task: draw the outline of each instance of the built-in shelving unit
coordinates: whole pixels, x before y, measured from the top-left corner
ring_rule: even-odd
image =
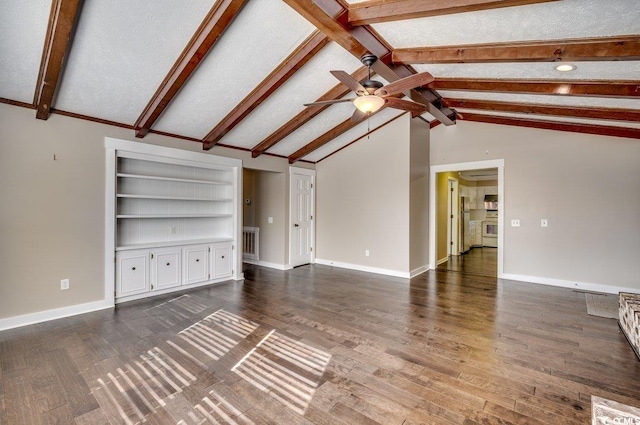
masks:
[[[242,276],[237,267],[239,261],[235,251],[240,232],[241,221],[239,215],[241,210],[239,181],[242,171],[242,161],[210,155],[115,140],[112,165],[113,171],[112,207],[113,227],[115,266],[114,286],[116,303],[199,285]],[[118,149],[123,146],[132,149]]]

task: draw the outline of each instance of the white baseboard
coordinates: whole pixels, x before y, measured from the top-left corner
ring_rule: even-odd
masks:
[[[316,258],[315,263],[325,265],[342,268],[366,272],[397,277],[406,278],[410,278],[411,276],[409,272],[402,272],[394,270],[387,269],[377,268],[355,264],[338,262],[336,261],[321,259]]]
[[[438,266],[448,261],[449,257],[445,257],[437,261],[437,266]]]
[[[640,292],[640,288],[633,288],[599,284],[564,280],[559,279],[522,275],[505,273],[498,277],[504,279],[553,286],[583,290],[588,291],[615,294],[622,292],[629,292],[636,293]]]
[[[0,331],[16,328],[29,325],[58,319],[77,315],[114,307],[113,300],[102,300],[97,301],[38,312],[17,316],[0,319]]]
[[[274,263],[263,261],[258,261],[243,259],[243,263],[245,263],[264,267],[271,268],[279,270],[287,270],[292,268],[291,266],[287,265]]]
[[[431,269],[431,265],[429,264],[425,265],[424,265],[415,269],[410,272],[410,278],[412,278],[421,274]]]

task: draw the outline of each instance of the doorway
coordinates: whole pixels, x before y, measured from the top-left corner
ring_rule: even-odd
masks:
[[[503,276],[503,246],[504,160],[492,160],[466,163],[431,166],[430,215],[430,262],[433,269],[454,271],[479,275],[498,277]]]

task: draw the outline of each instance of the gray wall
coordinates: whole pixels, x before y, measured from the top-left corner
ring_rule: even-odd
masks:
[[[201,152],[201,144],[152,134],[142,139],[135,139],[131,130],[95,123],[54,114],[47,121],[35,120],[35,111],[0,103],[0,197],[2,204],[0,211],[0,319],[51,309],[101,300],[104,296],[104,270],[105,136]],[[287,182],[289,165],[285,159],[263,155],[254,159],[249,152],[215,147],[209,153],[242,159],[245,167],[274,172]],[[273,231],[278,234],[275,243],[273,262],[284,264],[288,247],[288,226]],[[288,185],[278,181],[277,188],[270,192],[281,205],[284,224],[288,216]],[[70,278],[71,288],[67,291],[60,291],[60,280],[64,278]],[[267,233],[264,243],[271,244]],[[301,162],[300,167],[310,167]]]
[[[452,127],[438,126],[431,131],[431,164],[435,165],[505,158],[505,190],[504,273],[633,288],[640,288],[640,144],[637,140],[468,122],[463,121]],[[510,227],[510,219],[520,219],[521,227]],[[549,228],[540,228],[541,218],[549,219]]]
[[[317,244],[317,258],[332,261],[403,272],[409,272],[409,156],[410,152],[409,135],[409,114],[399,118],[365,138],[322,161],[316,165],[317,179],[317,221],[316,226]],[[365,257],[365,249],[370,251],[370,257]]]

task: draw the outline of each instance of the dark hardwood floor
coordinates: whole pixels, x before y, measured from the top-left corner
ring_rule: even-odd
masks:
[[[614,320],[588,316],[583,294],[566,289],[514,282],[456,272],[432,271],[408,280],[320,266],[305,266],[287,272],[247,266],[245,282],[229,282],[180,294],[120,305],[115,309],[0,332],[0,424],[168,424],[228,423],[337,424],[590,424],[590,400],[593,395],[640,407],[640,365]]]
[[[485,247],[479,247],[471,249],[464,254],[456,256],[449,256],[448,260],[437,267],[438,270],[453,271],[468,274],[478,275],[492,277],[497,277],[497,248]]]

